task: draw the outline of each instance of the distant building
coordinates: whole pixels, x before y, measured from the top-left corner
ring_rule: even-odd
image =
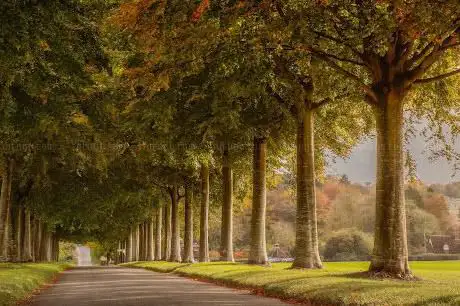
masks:
[[[428,237],[427,246],[427,251],[430,253],[435,253],[439,254],[446,253],[456,254],[460,253],[460,239],[457,239],[453,236],[445,235],[432,235]]]

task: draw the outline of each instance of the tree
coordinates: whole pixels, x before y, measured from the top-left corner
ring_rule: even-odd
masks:
[[[324,2],[306,1],[301,3],[294,0],[278,2],[276,7],[280,15],[288,16],[289,20],[297,22],[297,16],[303,16],[301,35],[291,37],[290,46],[297,50],[305,50],[357,84],[366,96],[366,102],[373,108],[377,125],[377,208],[374,249],[369,272],[401,278],[412,278],[408,263],[406,224],[406,215],[404,203],[403,142],[404,107],[410,106],[419,111],[423,110],[422,101],[411,101],[411,94],[418,90],[429,89],[432,82],[447,81],[460,71],[450,59],[458,50],[457,38],[460,31],[459,24],[459,3],[455,1],[440,2],[434,10],[432,1],[367,1],[341,0]],[[452,103],[447,103],[448,106],[438,104],[432,105],[434,110],[454,107]],[[451,67],[447,71],[441,72],[445,67]]]

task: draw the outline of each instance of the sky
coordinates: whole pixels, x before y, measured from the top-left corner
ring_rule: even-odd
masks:
[[[376,162],[376,149],[375,140],[368,140],[355,148],[348,159],[343,159],[337,158],[335,164],[331,164],[328,168],[328,174],[337,175],[346,174],[352,182],[364,183],[369,182],[375,182]],[[417,164],[417,177],[427,184],[439,183],[443,184],[455,181],[460,181],[460,172],[453,177],[453,166],[444,160],[438,160],[434,162],[429,161],[427,153],[423,153],[426,144],[423,138],[419,137],[412,140],[410,144],[410,149]],[[460,140],[456,146],[457,151],[460,152]]]

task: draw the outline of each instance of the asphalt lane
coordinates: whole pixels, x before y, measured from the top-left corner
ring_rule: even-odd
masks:
[[[280,300],[252,295],[249,291],[232,289],[193,280],[169,274],[152,272],[140,269],[134,269],[118,267],[79,267],[74,269],[63,272],[56,283],[31,299],[29,304],[36,306],[99,305],[142,305],[169,306],[173,305],[200,306],[206,306],[217,305],[221,306],[240,305],[250,306],[255,305],[277,306],[286,304]]]

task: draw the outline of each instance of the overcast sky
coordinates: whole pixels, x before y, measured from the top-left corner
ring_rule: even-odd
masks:
[[[371,182],[375,182],[375,171],[376,167],[375,158],[375,140],[371,140],[357,146],[348,160],[337,159],[335,164],[331,164],[328,170],[329,174],[339,175],[346,174],[351,181],[360,183]],[[430,162],[427,155],[422,153],[425,147],[425,141],[421,138],[415,138],[410,145],[410,149],[417,163],[417,174],[419,178],[427,184],[438,183],[448,183],[454,181],[460,181],[460,172],[453,177],[453,167],[443,159],[435,162]],[[458,152],[460,152],[460,141],[458,141],[456,147]]]

